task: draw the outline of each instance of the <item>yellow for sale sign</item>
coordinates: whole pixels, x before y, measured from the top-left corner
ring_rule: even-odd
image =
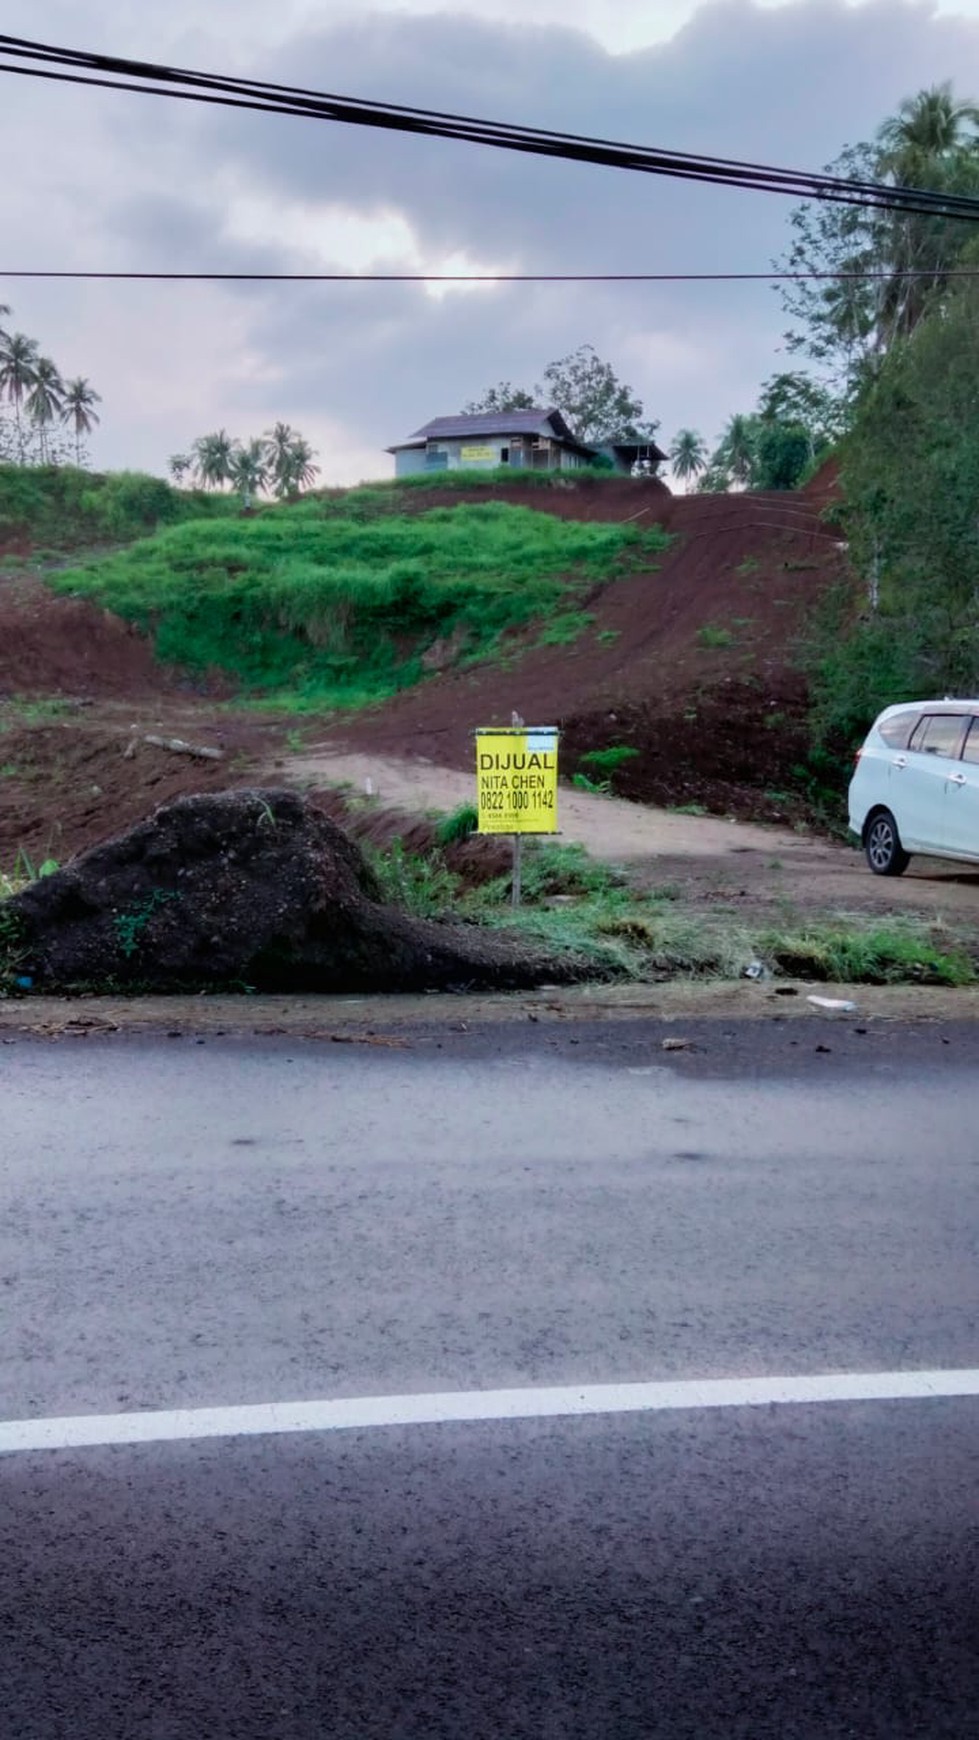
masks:
[[[521,728],[476,730],[477,801],[480,833],[496,834],[551,833],[557,830],[558,731],[554,727]]]

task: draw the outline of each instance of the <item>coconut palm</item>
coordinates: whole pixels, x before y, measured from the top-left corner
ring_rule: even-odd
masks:
[[[674,475],[685,483],[691,479],[696,479],[708,466],[708,448],[703,438],[697,431],[690,429],[683,429],[678,432],[670,452],[670,461]]]
[[[274,487],[275,493],[279,499],[294,498],[301,490],[311,486],[320,468],[314,463],[315,455],[308,442],[297,433],[279,456],[273,467]]]
[[[731,416],[724,432],[716,457],[721,459],[734,482],[743,488],[747,487],[752,475],[755,457],[755,431],[752,418],[741,413]]]
[[[301,434],[287,424],[280,422],[264,436],[269,457],[270,475],[274,492],[279,499],[293,496],[312,483],[319,469],[313,462],[315,455],[309,444]]]
[[[40,356],[35,363],[33,383],[26,399],[26,409],[38,432],[41,463],[47,463],[49,458],[48,430],[53,422],[62,415],[65,386],[59,371],[51,358]]]
[[[264,487],[269,477],[270,465],[268,443],[262,439],[253,439],[246,443],[236,443],[231,456],[229,471],[230,480],[240,492],[244,509],[250,508],[252,496]]]
[[[979,106],[973,101],[955,99],[950,80],[919,91],[914,97],[903,100],[895,115],[885,122],[878,136],[884,150],[885,164],[899,180],[905,180],[907,172],[922,164],[930,164],[974,142],[979,128]]]
[[[185,454],[173,454],[168,461],[168,468],[176,486],[181,487],[184,479],[193,468],[194,462],[192,456]]]
[[[221,487],[231,477],[231,465],[235,445],[225,429],[200,437],[193,443],[192,449],[197,477],[204,488]]]
[[[34,385],[38,355],[38,343],[20,332],[3,336],[0,346],[0,392],[14,407],[19,463],[24,464],[25,452],[21,412],[23,401]]]
[[[936,192],[974,192],[979,172],[975,151],[979,141],[979,105],[955,98],[950,81],[927,88],[906,100],[878,132],[880,175],[900,187],[923,187]],[[885,260],[891,275],[882,282],[877,309],[878,342],[885,348],[894,337],[913,332],[935,290],[940,288],[968,233],[966,226],[936,213],[895,212],[883,219]]]
[[[65,384],[61,413],[61,419],[63,423],[72,425],[74,433],[76,464],[81,467],[81,440],[83,435],[88,435],[101,420],[93,407],[101,402],[101,397],[85,378],[79,377]]]

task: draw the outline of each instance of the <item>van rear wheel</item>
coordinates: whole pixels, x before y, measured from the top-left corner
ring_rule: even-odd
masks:
[[[864,848],[869,867],[874,874],[882,876],[901,876],[907,868],[910,860],[901,844],[896,822],[892,814],[887,809],[878,811],[869,819],[864,831]]]

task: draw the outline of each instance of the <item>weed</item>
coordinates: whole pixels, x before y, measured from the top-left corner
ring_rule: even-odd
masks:
[[[623,765],[638,758],[640,752],[634,746],[614,745],[605,748],[588,751],[580,755],[579,763],[600,774],[612,775]]]
[[[458,903],[460,888],[458,878],[449,870],[440,851],[420,853],[408,851],[400,838],[395,838],[382,850],[368,841],[361,841],[361,848],[380,886],[382,900],[389,904],[398,906],[418,917],[435,917]]]
[[[585,773],[579,770],[572,774],[571,784],[578,789],[595,794],[609,794],[611,790],[611,782],[608,778],[597,781],[593,780]]]
[[[18,988],[18,980],[28,962],[21,921],[17,915],[0,902],[0,997],[6,996]],[[0,895],[4,892],[0,878]]]
[[[156,888],[141,899],[130,910],[116,914],[113,923],[122,953],[128,960],[136,953],[141,938],[155,912],[165,903],[178,897],[175,892]]]
[[[975,971],[965,951],[955,946],[948,949],[938,948],[921,926],[912,922],[864,923],[839,919],[828,924],[813,924],[797,931],[773,931],[759,938],[759,953],[783,973],[810,979],[835,982],[881,984],[914,982],[952,986],[974,983]]]
[[[58,861],[52,857],[48,857],[39,863],[35,862],[25,848],[21,847],[17,851],[10,870],[5,872],[0,871],[0,898],[4,898],[35,882],[52,874],[59,869]]]
[[[442,817],[436,827],[436,842],[440,848],[464,841],[477,832],[479,821],[478,809],[474,804],[464,803],[448,814]]]
[[[594,621],[593,613],[578,611],[570,611],[557,614],[545,626],[540,633],[538,645],[561,646],[572,644]]]
[[[695,801],[682,804],[667,806],[670,812],[674,814],[695,817],[704,817],[710,813],[705,805]]]
[[[747,556],[735,569],[735,573],[739,576],[745,578],[752,576],[758,572],[760,565],[759,558],[752,556]]]
[[[719,649],[727,648],[734,644],[734,636],[729,629],[717,624],[705,624],[698,630],[697,639],[700,644],[706,648]]]
[[[604,647],[608,647],[614,644],[620,637],[621,631],[614,629],[606,629],[598,631],[596,635],[596,640],[598,644]]]

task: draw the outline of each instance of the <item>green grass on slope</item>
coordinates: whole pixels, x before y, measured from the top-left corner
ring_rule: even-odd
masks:
[[[420,678],[422,653],[438,638],[454,634],[464,660],[490,656],[505,631],[575,603],[588,588],[644,564],[669,541],[663,533],[621,525],[577,523],[526,508],[492,502],[360,520],[341,517],[307,502],[254,517],[176,525],[117,554],[51,578],[58,590],[89,597],[152,634],[159,658],[193,669],[221,668],[257,694],[304,703],[350,705],[381,697]]]
[[[137,538],[183,520],[238,514],[239,500],[230,495],[175,490],[162,479],[137,472],[93,473],[70,466],[18,466],[0,463],[0,543],[22,538],[58,551]]]

